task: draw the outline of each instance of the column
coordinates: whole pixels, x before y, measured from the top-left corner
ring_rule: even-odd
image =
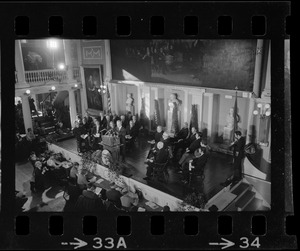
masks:
[[[21,48],[21,44],[20,40],[16,40],[15,43],[15,65],[17,73],[18,81],[18,85],[26,85],[28,86],[26,82],[25,75],[25,71],[23,61],[22,51]]]
[[[85,105],[86,97],[84,93],[83,88],[79,89],[80,92],[81,106],[83,116],[85,116],[85,111],[86,113],[87,107]]]
[[[252,134],[256,132],[253,132],[253,127],[257,125],[254,125],[253,114],[255,103],[254,99],[252,98],[250,98],[249,102],[248,117],[246,137],[246,144],[250,143],[256,143],[254,142],[250,142],[254,140],[254,135]]]
[[[189,92],[188,90],[184,90],[184,99],[182,113],[183,111],[183,123],[188,122],[189,122],[188,119],[188,113],[189,115],[188,111],[189,107],[188,106],[188,98]]]
[[[22,108],[24,124],[25,128],[25,132],[27,132],[28,127],[29,128],[33,129],[31,113],[29,102],[28,96],[27,95],[23,95],[21,96],[22,102]]]
[[[203,127],[203,112],[204,96],[204,92],[202,89],[201,92],[199,99],[199,106],[198,117],[199,131],[202,131]]]
[[[109,40],[105,40],[104,42],[105,54],[105,77],[106,81],[110,81],[112,78],[111,60],[110,45],[110,44]]]
[[[211,142],[209,143],[213,143],[211,137],[212,137],[213,127],[213,100],[214,94],[212,93],[207,93],[204,95],[208,96],[209,99],[208,104],[208,116],[207,133],[208,138]]]
[[[79,67],[82,66],[82,52],[81,47],[80,40],[76,40],[77,53],[78,65]]]
[[[256,56],[255,63],[254,81],[253,91],[256,96],[259,97],[260,97],[261,78],[262,69],[263,47],[263,41],[262,39],[258,39],[257,42]]]
[[[266,75],[265,86],[263,91],[262,93],[262,97],[265,98],[270,98],[271,96],[271,46],[269,43],[268,56],[267,64]]]
[[[65,61],[67,68],[67,80],[70,81],[74,81],[73,74],[73,70],[72,53],[71,44],[71,40],[65,40],[64,38],[63,42],[64,48]]]
[[[71,125],[73,128],[74,122],[76,119],[77,112],[76,109],[76,105],[75,94],[73,90],[68,90],[69,94],[69,101],[70,115]]]

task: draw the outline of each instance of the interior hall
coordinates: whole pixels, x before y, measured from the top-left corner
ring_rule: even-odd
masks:
[[[93,40],[41,39],[39,40],[15,40],[15,128],[16,136],[15,147],[16,191],[17,207],[20,212],[31,211],[86,211],[90,212],[109,211],[266,211],[271,209],[271,41],[259,39],[240,40],[228,39]]]

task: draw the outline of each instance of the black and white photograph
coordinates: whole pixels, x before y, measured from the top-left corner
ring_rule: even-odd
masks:
[[[15,154],[15,180],[16,190],[27,201],[18,208],[20,212],[97,212],[108,211],[131,212],[221,212],[271,211],[271,199],[271,39],[208,39],[90,40],[48,38],[36,40],[15,40]]]

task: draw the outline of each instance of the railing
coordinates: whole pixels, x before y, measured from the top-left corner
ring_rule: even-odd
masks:
[[[66,71],[60,70],[55,70],[49,69],[51,70],[45,70],[27,71],[25,73],[25,79],[27,83],[36,83],[43,82],[45,83],[51,81],[51,80],[60,82],[67,79],[67,75]]]
[[[48,70],[45,70],[25,71],[25,79],[28,84],[45,84],[50,81],[54,81],[61,82],[65,80],[67,80],[67,71],[65,70],[46,69]],[[76,67],[77,68],[73,68],[73,78],[77,80],[80,80],[80,68]],[[15,73],[15,83],[18,83],[18,75],[16,70]]]
[[[73,78],[77,80],[81,79],[80,78],[80,68],[78,67],[74,67],[73,70]]]

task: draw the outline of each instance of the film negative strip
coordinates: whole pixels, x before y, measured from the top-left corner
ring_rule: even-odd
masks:
[[[0,211],[0,249],[198,249],[297,249],[297,239],[291,226],[295,223],[291,150],[290,20],[291,2],[260,2],[86,2],[44,2],[0,3],[1,102],[2,106],[1,122]]]

